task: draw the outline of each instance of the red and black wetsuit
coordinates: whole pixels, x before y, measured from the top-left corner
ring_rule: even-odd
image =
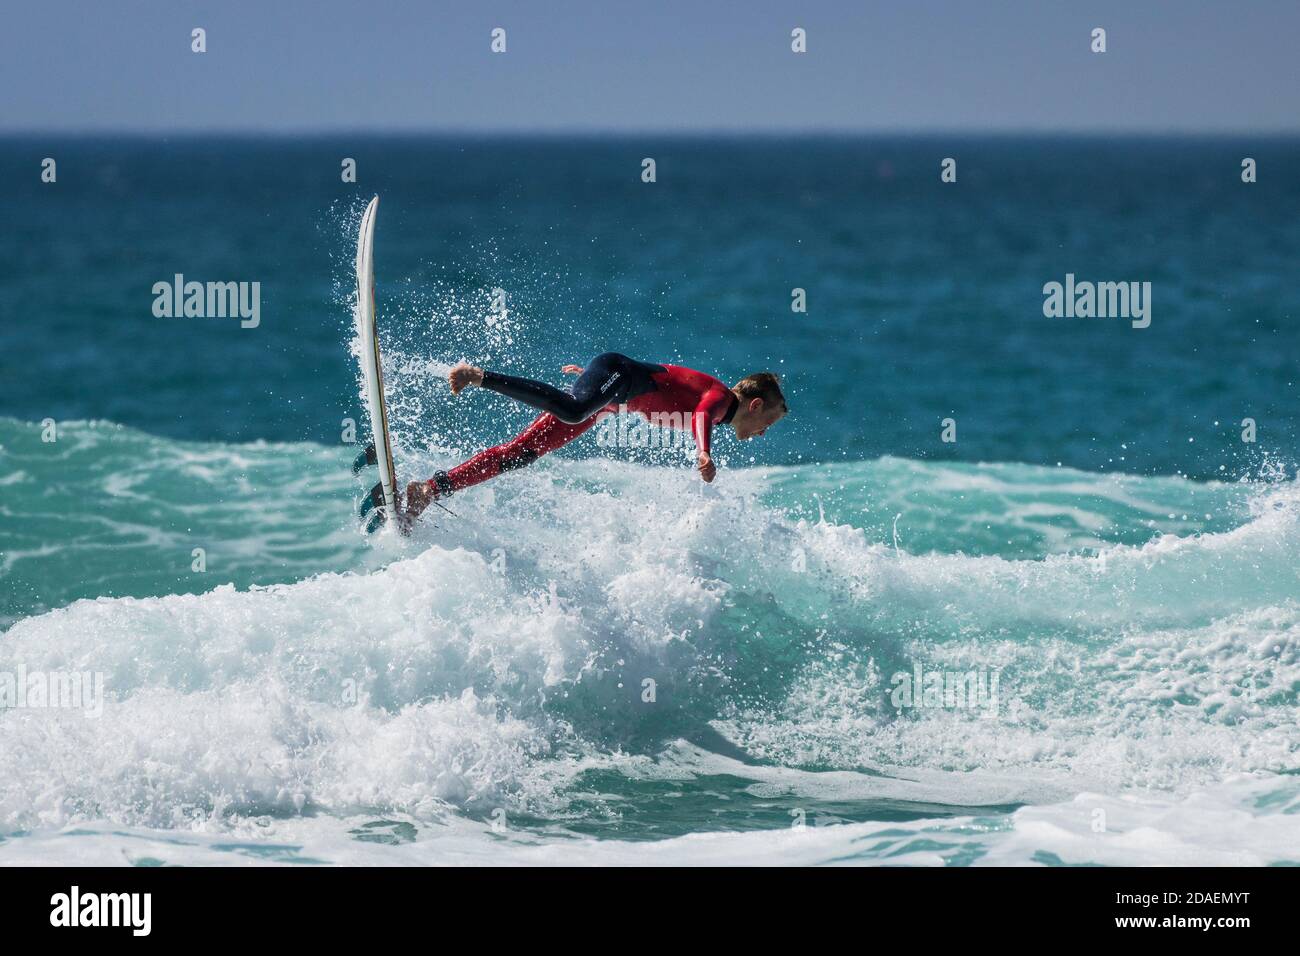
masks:
[[[503,472],[528,465],[539,457],[568,443],[592,427],[603,415],[617,412],[621,404],[629,410],[674,427],[690,427],[700,452],[708,452],[713,425],[730,422],[739,402],[727,386],[713,377],[685,367],[643,363],[617,353],[603,353],[591,361],[568,393],[535,381],[485,371],[481,385],[539,409],[544,413],[511,441],[485,450],[447,472],[440,472],[428,482],[430,489],[442,496],[489,479]]]

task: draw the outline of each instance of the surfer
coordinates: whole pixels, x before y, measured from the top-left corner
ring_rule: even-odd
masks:
[[[685,367],[641,362],[617,353],[603,353],[592,360],[585,369],[575,365],[564,365],[562,372],[579,376],[568,392],[537,381],[486,371],[462,361],[448,372],[453,395],[472,385],[489,389],[538,409],[543,413],[513,440],[484,450],[451,470],[438,472],[430,480],[407,484],[405,518],[414,519],[433,501],[531,462],[581,436],[605,415],[618,412],[620,405],[655,422],[690,430],[696,443],[697,469],[703,481],[712,482],[717,471],[709,447],[714,425],[731,425],[739,441],[759,436],[788,412],[777,376],[767,371],[747,376],[731,388],[712,376]]]

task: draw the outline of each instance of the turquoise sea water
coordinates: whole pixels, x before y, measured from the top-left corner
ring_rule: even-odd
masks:
[[[16,229],[0,236],[0,673],[90,671],[105,677],[102,715],[28,707],[0,710],[0,862],[534,862],[1297,863],[1300,509],[1295,462],[1300,187],[1275,174],[1300,158],[1300,143],[1176,140],[405,140],[355,142],[254,140],[5,141],[0,157]],[[358,533],[344,419],[364,424],[351,349],[352,245],[362,202],[382,194],[375,261],[400,472],[418,478],[518,429],[530,416],[494,395],[449,396],[440,371],[458,357],[559,382],[558,365],[609,349],[736,376],[765,366],[784,373],[793,415],[758,442],[720,441],[721,477],[706,489],[678,453],[579,446],[463,495],[408,540]],[[1152,324],[1043,318],[1041,285],[1065,277],[1153,282]],[[180,272],[188,278],[261,282],[261,323],[153,317],[151,286]],[[998,680],[995,702],[898,705],[894,689],[917,671]],[[59,157],[59,183],[42,186],[33,174],[45,154]],[[959,156],[959,183],[938,184],[938,159]],[[358,158],[360,186],[337,182],[341,157]],[[1260,183],[1239,183],[1240,155],[1259,158]],[[659,182],[639,182],[644,155],[658,158]],[[790,312],[791,288],[808,290],[808,314]],[[494,287],[509,296],[504,320],[489,312]],[[946,417],[957,420],[957,442],[939,441]],[[1258,442],[1241,442],[1242,419],[1256,421]]]

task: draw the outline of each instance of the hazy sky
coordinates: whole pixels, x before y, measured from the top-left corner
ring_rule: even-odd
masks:
[[[0,16],[0,130],[698,130],[891,130],[1300,131],[1300,0],[816,0],[778,3],[761,0],[544,0],[439,2],[435,0],[13,0]],[[1108,30],[1108,53],[1090,53],[1090,31],[1099,26]],[[207,29],[208,53],[190,52],[190,30]],[[791,53],[790,30],[806,28],[809,52]],[[506,29],[508,52],[490,53],[490,30]]]

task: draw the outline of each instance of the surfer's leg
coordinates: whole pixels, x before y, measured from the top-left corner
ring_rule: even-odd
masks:
[[[619,401],[628,377],[625,358],[617,353],[605,353],[592,360],[568,393],[541,382],[487,371],[483,373],[481,385],[485,387],[555,416],[563,424],[578,424],[588,419],[608,404]]]
[[[447,485],[452,492],[476,484],[494,477],[503,472],[524,467],[543,455],[572,441],[590,428],[595,423],[595,415],[576,423],[567,423],[548,413],[540,416],[526,429],[511,441],[485,450],[447,473]]]
[[[427,482],[413,483],[407,489],[407,515],[414,518],[433,500],[490,479],[504,472],[521,468],[578,437],[594,425],[598,417],[594,415],[581,422],[566,423],[547,413],[540,416],[521,433],[510,441],[487,449],[447,472],[440,472]]]

